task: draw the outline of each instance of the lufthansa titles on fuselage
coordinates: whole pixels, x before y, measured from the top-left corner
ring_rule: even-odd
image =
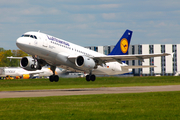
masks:
[[[47,38],[52,41],[62,44],[68,46],[70,46],[69,43],[66,42],[54,37],[50,36],[47,35]]]

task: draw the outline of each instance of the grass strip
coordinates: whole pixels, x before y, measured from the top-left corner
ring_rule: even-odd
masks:
[[[30,90],[49,89],[59,89],[78,88],[89,88],[108,87],[118,87],[137,86],[151,86],[170,85],[180,85],[180,77],[178,76],[168,76],[156,77],[152,76],[154,77],[98,77],[96,81],[92,82],[88,82],[84,79],[86,78],[60,78],[59,82],[49,82],[49,80],[47,79],[26,79],[4,80],[0,80],[0,91],[5,91],[24,90]]]
[[[110,120],[118,119],[127,120],[142,120],[163,119],[161,120],[169,119],[173,120],[180,119],[180,92],[157,92],[155,93],[140,93],[118,94],[91,95],[73,96],[62,96],[50,97],[28,98],[14,98],[0,99],[0,116],[1,120],[5,120],[9,119],[14,120],[21,119],[46,120],[50,119],[57,120],[61,119],[62,120],[99,120],[97,119]]]

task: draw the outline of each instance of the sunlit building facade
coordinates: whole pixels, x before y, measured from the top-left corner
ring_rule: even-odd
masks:
[[[143,44],[141,45],[130,45],[128,54],[130,55],[135,54],[146,54],[165,53],[174,53],[173,56],[173,58],[171,55],[163,57],[157,57],[148,59],[144,59],[144,61],[137,60],[133,60],[127,61],[125,62],[129,65],[148,65],[157,66],[153,68],[145,68],[133,69],[133,70],[132,74],[135,76],[171,76],[177,73],[178,72],[180,72],[180,44],[152,44],[154,45],[147,44]],[[89,47],[85,47],[93,50],[107,55],[111,52],[114,47],[115,46],[91,46]]]

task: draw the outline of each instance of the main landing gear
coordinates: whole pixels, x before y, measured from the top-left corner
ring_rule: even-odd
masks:
[[[54,82],[52,81],[58,82],[59,80],[59,76],[57,75],[51,75],[49,78],[50,82]]]
[[[96,76],[92,74],[93,75],[89,74],[91,75],[86,75],[86,81],[89,81],[87,82],[91,81],[95,81],[96,77]]]
[[[55,72],[56,66],[51,66],[51,68],[50,68],[53,72],[53,76],[52,74],[49,78],[50,82],[54,82],[52,81],[58,82],[59,80],[59,76],[54,74],[56,73]]]

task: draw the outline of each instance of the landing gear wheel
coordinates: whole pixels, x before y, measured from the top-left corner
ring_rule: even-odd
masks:
[[[96,77],[95,75],[91,75],[90,78],[91,81],[95,81]]]
[[[55,75],[51,75],[49,78],[50,82],[54,82],[52,81],[58,82],[59,80],[59,76]]]
[[[88,75],[86,75],[86,81],[90,82],[88,81],[90,81],[90,76]]]
[[[54,81],[57,82],[59,81],[59,76],[55,75],[54,77]]]
[[[49,78],[50,82],[51,82],[55,81],[53,80],[53,76],[52,74]]]
[[[96,77],[95,75],[87,75],[86,77],[86,81],[89,81],[87,82],[91,81],[95,81]]]

